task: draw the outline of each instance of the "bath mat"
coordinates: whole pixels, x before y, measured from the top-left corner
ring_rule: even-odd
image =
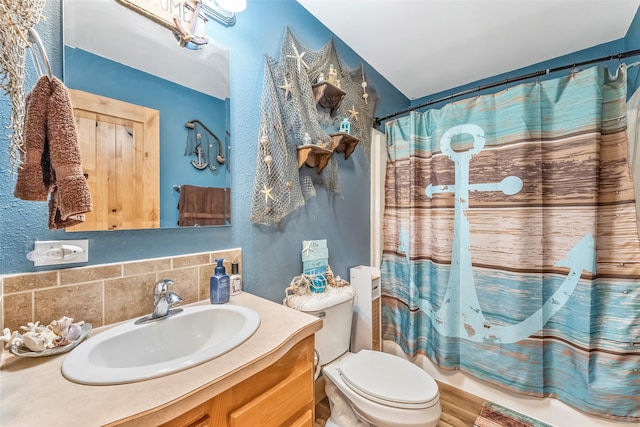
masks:
[[[552,427],[547,424],[491,402],[486,402],[483,406],[479,415],[474,423],[474,427]]]

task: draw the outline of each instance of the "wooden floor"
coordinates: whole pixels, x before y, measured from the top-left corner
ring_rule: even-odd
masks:
[[[442,413],[438,427],[468,427],[473,426],[474,422],[479,414],[482,407],[486,400],[449,385],[445,384],[441,382],[437,382],[439,388]]]
[[[438,427],[469,427],[473,426],[474,422],[486,400],[485,400],[456,388],[440,382],[438,382],[442,412],[441,418]],[[315,427],[323,427],[330,415],[330,410],[327,398],[325,396],[316,406],[316,420]]]

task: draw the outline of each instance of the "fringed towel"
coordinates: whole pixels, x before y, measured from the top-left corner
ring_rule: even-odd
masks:
[[[47,133],[47,105],[50,93],[50,80],[46,77],[42,77],[38,81],[32,91],[27,95],[25,105],[24,133],[25,149],[21,156],[21,162],[14,191],[14,196],[22,200],[39,201],[46,201],[50,190],[51,180],[49,158],[44,156]]]
[[[230,215],[230,189],[221,188],[203,187],[188,185],[182,185],[180,188],[180,196],[178,205],[179,215],[178,226],[193,226],[224,225],[227,219]]]
[[[49,192],[49,229],[59,229],[75,225],[85,221],[84,214],[92,209],[91,196],[83,174],[72,106],[67,89],[59,79],[42,76],[28,97],[25,116],[25,153],[23,153],[23,163],[19,169],[14,193],[15,197],[25,200],[45,201]]]

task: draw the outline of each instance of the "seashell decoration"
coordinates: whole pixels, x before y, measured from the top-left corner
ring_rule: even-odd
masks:
[[[39,321],[34,323],[30,322],[25,326],[20,327],[24,332],[20,333],[17,331],[11,332],[9,328],[4,328],[0,337],[0,342],[5,342],[5,349],[14,346],[24,346],[34,352],[40,352],[49,349],[70,344],[80,336],[82,326],[85,321],[75,322],[73,318],[63,316],[62,318],[52,321],[48,326],[41,326]]]
[[[269,140],[268,136],[265,134],[264,134],[259,138],[259,142],[263,150],[266,150],[268,147],[270,141]]]
[[[81,325],[85,322],[77,323],[72,322],[75,319],[64,316],[61,319],[52,321],[50,325],[50,329],[56,334],[55,342],[57,346],[67,345],[72,342],[80,336],[81,330]]]
[[[271,164],[273,163],[273,159],[271,155],[266,155],[263,159],[263,161],[266,165],[268,169],[268,173],[271,174]]]
[[[43,328],[40,330],[32,330],[28,331],[22,335],[23,344],[31,350],[36,352],[43,351],[48,348],[52,348],[56,346],[54,342],[57,337],[57,335],[47,328]]]

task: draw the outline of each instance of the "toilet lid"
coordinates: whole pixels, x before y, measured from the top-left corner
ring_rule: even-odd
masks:
[[[344,302],[353,299],[353,292],[351,292],[351,287],[335,288],[330,291],[319,293],[311,293],[301,296],[297,296],[296,301],[297,305],[295,308],[304,312],[314,312],[327,309]]]
[[[435,380],[419,367],[409,361],[388,353],[368,350],[362,350],[340,363],[337,368],[347,386],[360,395],[375,402],[399,408],[424,408],[432,406],[438,398],[438,388]]]

